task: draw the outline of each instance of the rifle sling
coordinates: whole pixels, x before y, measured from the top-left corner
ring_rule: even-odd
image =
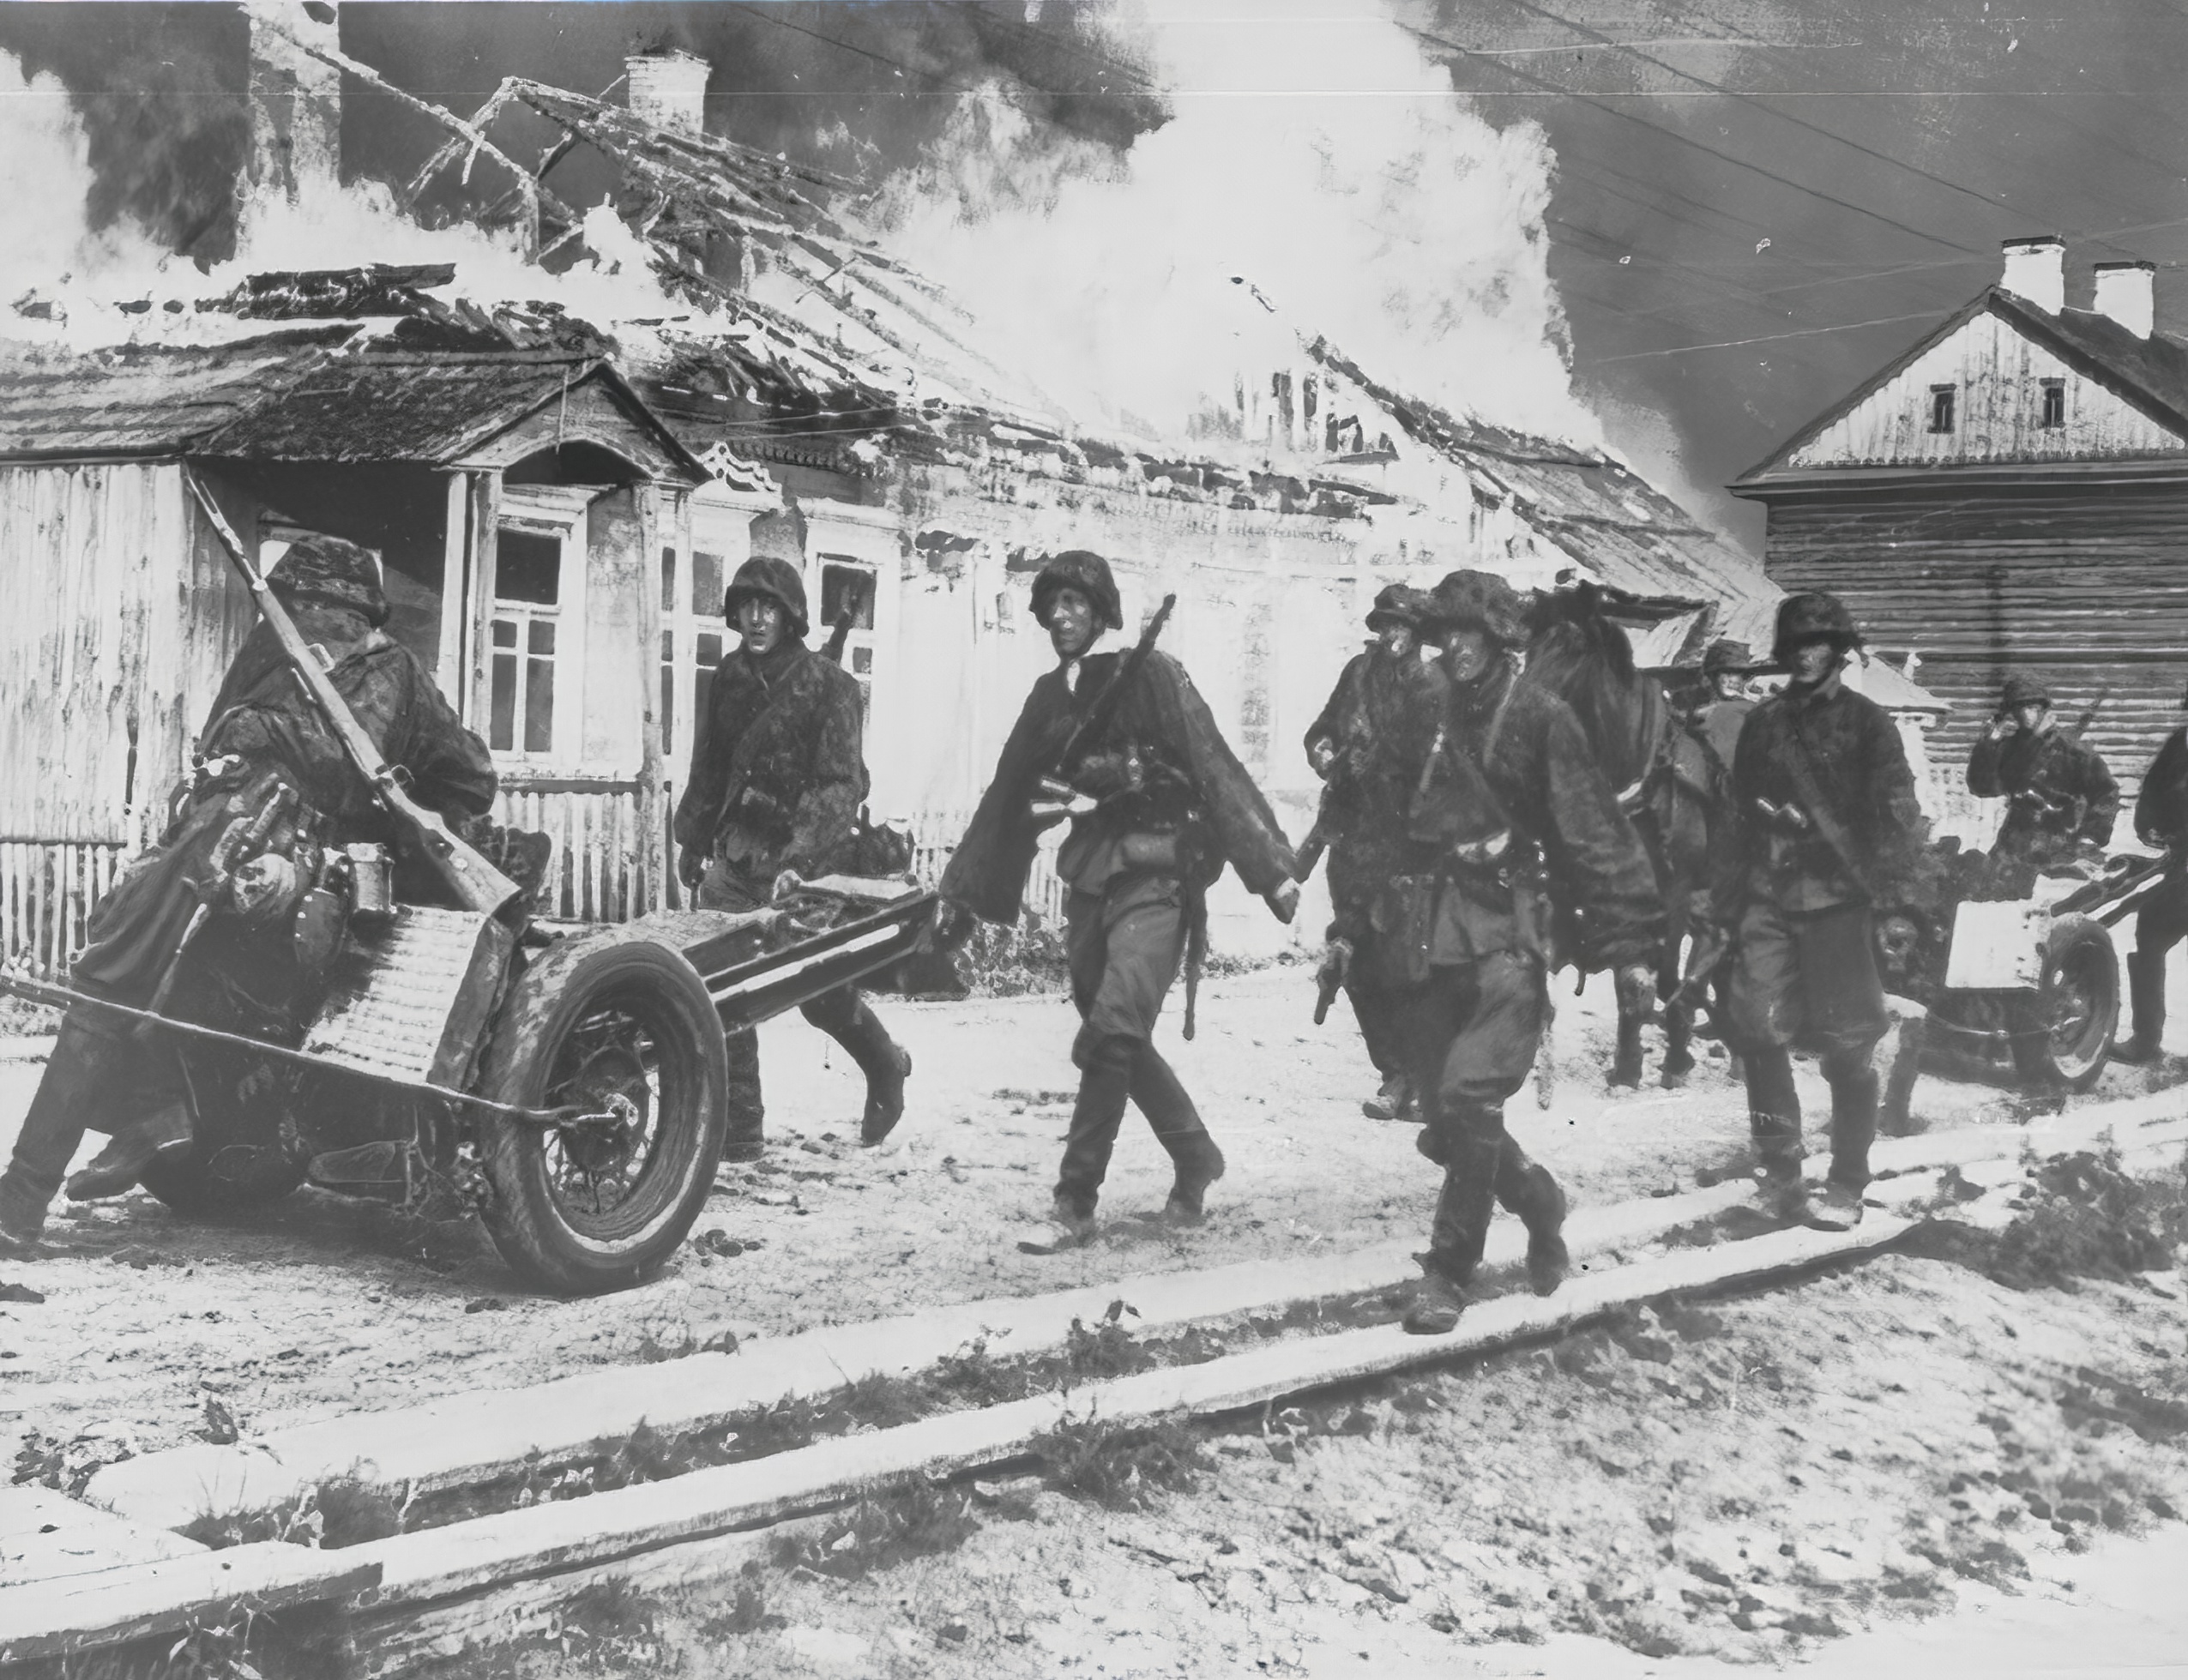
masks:
[[[1817,767],[1799,709],[1800,702],[1797,697],[1787,696],[1785,702],[1789,736],[1793,748],[1785,762],[1811,823],[1835,854],[1856,888],[1874,905],[1878,903],[1878,894],[1855,857],[1852,840],[1823,794]]]

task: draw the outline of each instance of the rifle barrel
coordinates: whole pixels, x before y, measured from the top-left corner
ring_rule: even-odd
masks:
[[[186,465],[184,481],[251,593],[299,683],[357,769],[386,809],[400,821],[459,902],[467,909],[497,915],[521,899],[524,890],[455,834],[440,816],[417,804],[312,653],[286,609],[244,552],[240,541],[200,478]]]

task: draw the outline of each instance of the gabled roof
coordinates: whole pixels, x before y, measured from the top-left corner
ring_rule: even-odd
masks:
[[[288,332],[213,346],[132,346],[85,354],[0,346],[0,459],[145,459],[181,455],[285,461],[446,463],[461,457],[588,382],[600,381],[617,408],[696,483],[711,474],[604,358],[565,351],[447,351],[389,343],[346,347],[355,328],[339,326]]]
[[[1784,468],[1781,464],[1889,382],[1893,377],[1983,313],[1995,315],[2082,373],[2164,425],[2188,433],[2188,344],[2156,332],[2143,340],[2102,313],[2073,308],[2051,312],[1995,284],[1941,322],[1935,328],[1807,423],[1728,487],[1737,495],[1782,480],[1824,479],[1849,471],[1844,468]],[[1964,469],[1941,463],[1920,470],[1946,473]]]
[[[395,350],[319,357],[266,401],[196,441],[189,452],[197,455],[292,461],[413,461],[443,464],[458,460],[590,381],[601,381],[627,419],[650,436],[696,482],[711,475],[671,429],[649,408],[610,364],[598,357],[545,352],[465,352]]]

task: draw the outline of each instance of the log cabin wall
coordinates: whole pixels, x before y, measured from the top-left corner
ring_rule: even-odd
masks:
[[[1769,497],[1767,570],[1787,590],[1827,589],[1843,599],[1877,648],[1920,653],[1919,682],[1953,708],[1932,734],[1931,752],[1942,778],[1956,785],[2009,671],[2025,671],[2051,685],[2056,714],[2070,727],[2103,695],[2084,737],[2105,758],[2130,798],[2164,737],[2182,722],[2181,696],[2188,678],[2188,481],[1938,484],[1891,489],[1853,487]],[[2117,837],[2132,839],[2124,817]]]

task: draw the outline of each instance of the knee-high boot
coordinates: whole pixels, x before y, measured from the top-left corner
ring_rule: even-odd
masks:
[[[1166,1205],[1165,1217],[1175,1224],[1196,1224],[1203,1215],[1206,1188],[1223,1176],[1227,1165],[1221,1152],[1206,1129],[1191,1099],[1169,1064],[1151,1043],[1138,1042],[1136,1050],[1129,1093],[1173,1163],[1174,1182]]]
[[[2132,1036],[2124,1043],[2116,1043],[2110,1052],[2113,1059],[2131,1064],[2145,1063],[2158,1057],[2166,1019],[2165,982],[2165,952],[2134,950],[2125,961],[2130,982]]]
[[[862,1120],[861,1142],[871,1146],[884,1141],[901,1117],[905,1105],[905,1084],[913,1066],[909,1053],[895,1042],[865,999],[855,996],[839,1030],[831,1027],[831,1034],[846,1050],[865,1078],[868,1092]]]
[[[1500,1144],[1495,1189],[1498,1202],[1522,1220],[1528,1233],[1527,1262],[1531,1286],[1539,1296],[1554,1294],[1570,1270],[1570,1255],[1561,1233],[1568,1206],[1562,1188],[1546,1168],[1531,1159],[1507,1134]]]
[[[1059,1216],[1082,1222],[1092,1219],[1130,1094],[1139,1041],[1123,1035],[1108,1035],[1097,1040],[1085,1058],[1056,1192]]]

